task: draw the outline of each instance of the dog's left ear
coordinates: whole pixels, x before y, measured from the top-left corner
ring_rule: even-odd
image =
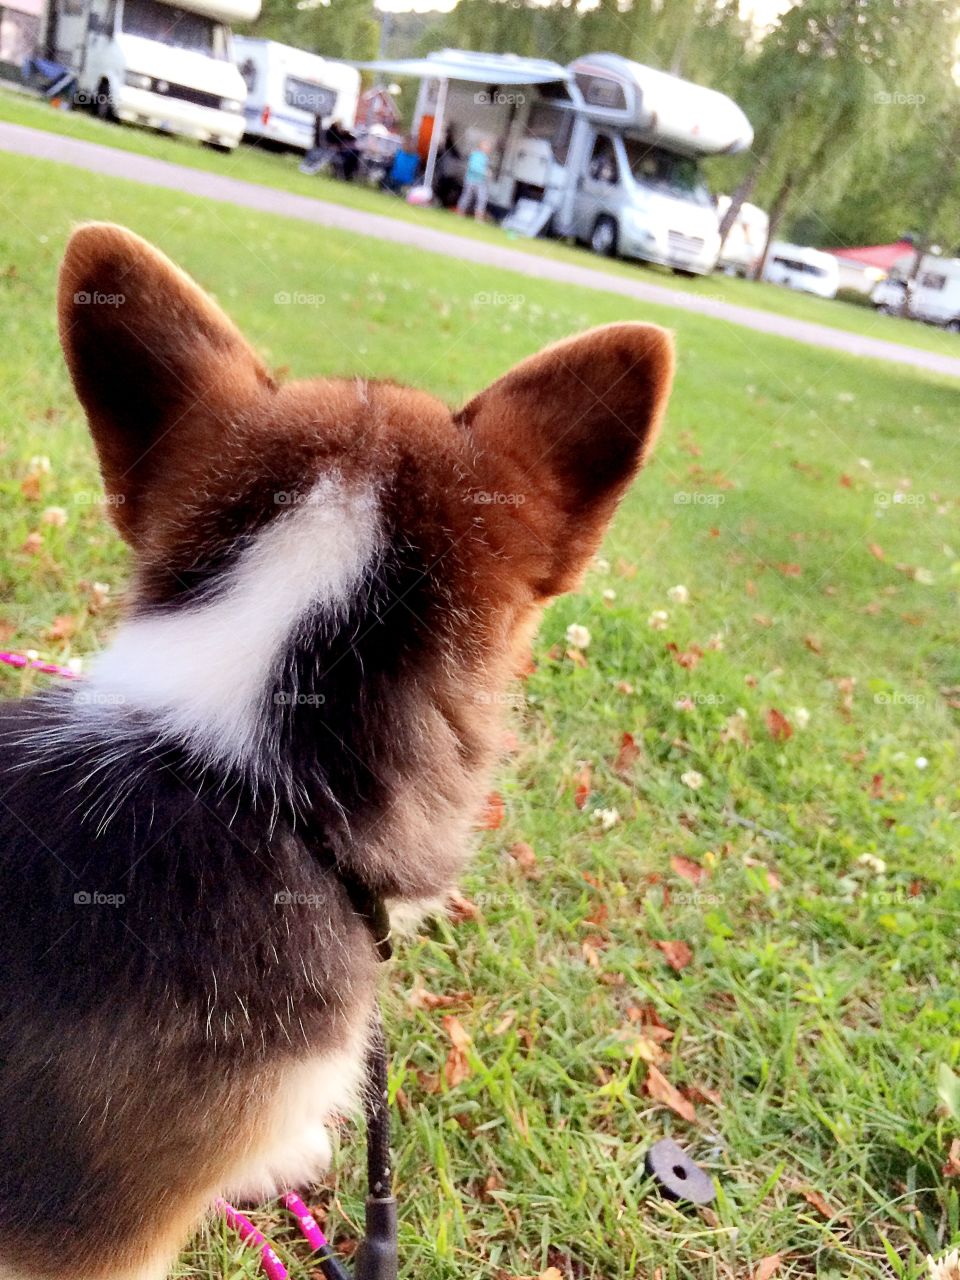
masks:
[[[477,464],[482,488],[507,491],[484,508],[490,520],[513,527],[501,529],[501,538],[541,597],[572,589],[598,545],[618,503],[651,448],[668,398],[674,365],[672,337],[654,325],[625,323],[608,325],[558,343],[524,361],[470,402],[457,417],[478,447]]]
[[[153,246],[125,228],[104,222],[81,225],[70,238],[60,273],[58,308],[61,344],[78,397],[86,412],[99,457],[112,515],[122,534],[136,542],[147,512],[150,491],[158,484],[175,491],[189,455],[217,456],[232,419],[272,385],[266,370],[234,325],[195,282]]]

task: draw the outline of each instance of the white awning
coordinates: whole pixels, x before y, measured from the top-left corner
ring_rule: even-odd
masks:
[[[356,62],[352,64],[362,70],[371,70],[394,76],[412,76],[418,78],[444,79],[496,86],[542,84],[569,81],[571,77],[568,69],[548,60],[523,57],[507,54],[496,54],[450,49],[428,54],[425,58]]]

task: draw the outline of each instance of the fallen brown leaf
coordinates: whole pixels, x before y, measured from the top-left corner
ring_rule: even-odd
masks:
[[[640,757],[641,753],[640,749],[637,745],[634,736],[628,732],[624,732],[621,739],[617,756],[614,765],[614,770],[619,774],[628,774]]]
[[[782,1256],[779,1252],[765,1257],[761,1260],[753,1273],[752,1280],[770,1280],[776,1273],[779,1269],[782,1261]]]
[[[451,1042],[451,1048],[448,1054],[444,1069],[444,1077],[449,1088],[455,1087],[467,1079],[470,1073],[467,1051],[471,1043],[471,1037],[458,1018],[452,1015],[445,1015],[442,1020],[443,1028]]]
[[[537,868],[537,857],[531,845],[521,841],[514,844],[509,850],[509,854],[527,876],[533,875]]]
[[[680,876],[692,884],[699,885],[707,876],[706,869],[695,861],[680,855],[671,857],[670,862],[672,869]]]
[[[693,1105],[659,1070],[655,1065],[650,1064],[645,1084],[646,1091],[652,1099],[664,1105],[689,1123],[696,1123],[696,1112]]]
[[[837,1218],[839,1216],[838,1211],[834,1209],[822,1194],[814,1189],[810,1188],[801,1189],[801,1194],[805,1200],[821,1214],[824,1218],[829,1219]]]
[[[686,942],[681,940],[655,940],[654,945],[662,951],[667,962],[671,968],[678,972],[687,966],[693,958],[692,950]]]
[[[480,830],[496,830],[502,825],[505,815],[505,803],[500,793],[490,793],[487,797],[478,824]]]
[[[480,919],[481,915],[480,908],[473,902],[464,896],[458,889],[454,888],[448,892],[446,907],[448,916],[453,922],[458,923]]]
[[[775,741],[784,742],[792,738],[793,730],[788,719],[776,708],[771,708],[766,712],[765,721],[769,734]]]
[[[574,801],[577,808],[582,811],[588,802],[591,792],[592,775],[590,765],[585,765],[575,775],[575,782]]]

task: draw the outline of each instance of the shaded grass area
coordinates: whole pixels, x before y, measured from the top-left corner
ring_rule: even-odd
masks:
[[[459,401],[540,345],[593,323],[645,317],[675,328],[680,356],[676,394],[656,459],[627,500],[582,591],[550,608],[536,646],[537,669],[517,688],[497,789],[504,807],[463,887],[477,912],[432,926],[401,949],[387,980],[405,1276],[535,1276],[553,1265],[569,1280],[749,1276],[763,1258],[780,1253],[779,1276],[920,1276],[922,1255],[959,1242],[957,1181],[941,1172],[960,1122],[937,1102],[938,1070],[960,1071],[957,592],[960,578],[955,384],[944,380],[821,352],[688,315],[420,256],[409,250],[0,155],[0,193],[10,216],[0,226],[0,583],[2,644],[63,660],[101,646],[115,620],[128,562],[104,518],[92,450],[58,354],[53,311],[56,267],[71,221],[113,217],[155,240],[212,290],[273,366],[294,376],[333,372],[404,379]],[[716,1177],[719,1195],[711,1211],[686,1211],[661,1200],[642,1171],[645,1146],[671,1133]],[[336,1173],[315,1200],[336,1236],[348,1244],[362,1215],[361,1137],[347,1125]],[[213,1224],[182,1262],[183,1275],[254,1276],[254,1263],[226,1230]],[[471,1036],[465,1080],[448,1083],[449,1016]],[[652,1065],[679,1091],[668,1107],[649,1093]],[[563,638],[571,622],[588,627],[592,640],[579,659]],[[14,695],[38,681],[3,671],[2,691]],[[289,1252],[295,1280],[311,1274],[301,1246]],[[267,1210],[258,1220],[287,1247],[281,1221]]]
[[[244,145],[228,156],[188,140],[133,127],[103,123],[85,113],[56,111],[44,102],[0,88],[0,119],[86,140],[383,215],[494,244],[509,241],[512,247],[534,255],[575,264],[735,304],[948,355],[960,355],[960,339],[954,334],[835,300],[825,300],[766,283],[727,278],[723,274],[689,280],[658,267],[608,259],[560,241],[509,237],[494,225],[478,225],[471,219],[457,218],[447,211],[411,207],[399,198],[360,185],[343,183],[324,177],[307,177],[297,172],[299,156]]]

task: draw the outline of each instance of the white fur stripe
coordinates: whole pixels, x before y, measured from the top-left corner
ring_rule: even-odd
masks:
[[[207,758],[242,764],[257,755],[264,727],[261,715],[267,684],[300,619],[310,610],[321,609],[334,617],[347,604],[378,548],[378,503],[372,488],[348,488],[340,476],[327,476],[289,510],[275,518],[242,553],[214,599],[159,616],[132,619],[122,626],[110,648],[97,661],[78,701],[92,711],[120,706],[153,713],[160,728],[202,752]]]

